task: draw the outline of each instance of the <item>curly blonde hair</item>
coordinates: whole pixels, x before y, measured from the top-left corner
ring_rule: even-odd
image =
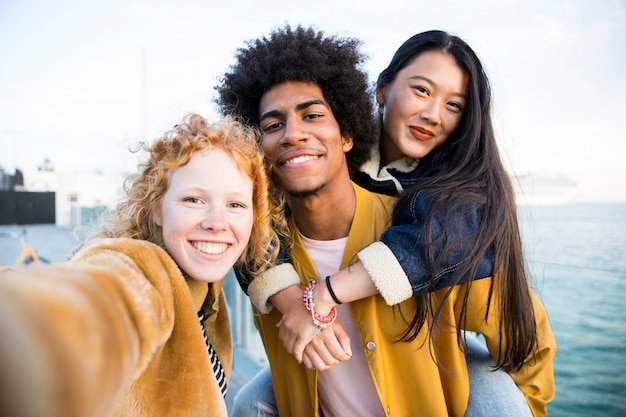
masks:
[[[253,185],[254,220],[249,243],[238,261],[238,267],[247,270],[254,277],[274,265],[280,248],[279,235],[284,236],[287,228],[283,212],[284,201],[280,198],[273,198],[270,192],[269,170],[258,142],[259,135],[257,130],[244,124],[232,117],[226,117],[210,125],[201,115],[191,113],[185,116],[180,123],[150,145],[144,142],[139,143],[139,148],[149,153],[149,159],[140,166],[140,172],[127,177],[124,183],[125,199],[118,204],[115,211],[116,219],[105,224],[98,237],[122,237],[147,240],[164,248],[162,229],[155,221],[155,215],[160,209],[163,197],[169,186],[173,169],[187,164],[194,152],[209,149],[220,148],[232,156],[240,170],[248,175]]]

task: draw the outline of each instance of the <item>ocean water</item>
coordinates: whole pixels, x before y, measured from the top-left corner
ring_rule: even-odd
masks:
[[[523,240],[530,271],[534,280],[536,291],[547,309],[558,347],[555,363],[556,397],[548,406],[549,416],[626,416],[626,204],[583,204],[577,205],[520,207],[520,220]]]

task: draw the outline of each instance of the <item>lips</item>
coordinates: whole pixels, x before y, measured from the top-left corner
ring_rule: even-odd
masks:
[[[417,126],[411,126],[410,125],[409,130],[412,136],[416,139],[420,141],[428,141],[434,138],[435,134],[431,131]]]
[[[296,164],[319,158],[317,156],[313,156],[309,155],[307,156],[299,156],[288,160],[282,163],[281,165],[285,165]]]
[[[281,156],[278,160],[278,165],[283,166],[291,166],[300,164],[304,164],[310,161],[317,160],[320,156],[318,152],[315,152],[310,149],[306,150],[291,151]]]
[[[194,241],[190,243],[198,250],[204,253],[211,255],[216,255],[224,253],[230,246],[230,244],[221,242]]]

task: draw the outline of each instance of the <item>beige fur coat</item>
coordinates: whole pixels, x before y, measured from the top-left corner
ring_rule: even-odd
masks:
[[[67,264],[43,267],[33,266],[19,271],[0,274],[0,409],[3,416],[44,416],[48,417],[97,416],[151,417],[160,416],[226,416],[226,406],[212,371],[197,315],[201,306],[205,309],[207,334],[229,378],[232,361],[232,345],[228,315],[221,282],[210,284],[185,279],[171,257],[160,247],[143,241],[128,239],[105,239],[92,243],[83,249]]]

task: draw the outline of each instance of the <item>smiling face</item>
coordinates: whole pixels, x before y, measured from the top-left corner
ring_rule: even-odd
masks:
[[[173,169],[168,189],[164,195],[161,205],[161,212],[155,218],[157,224],[162,227],[163,239],[167,250],[182,270],[198,281],[215,282],[223,278],[227,272],[238,259],[248,244],[253,222],[253,187],[251,179],[238,169],[231,155],[219,148],[194,152],[190,160],[186,165]]]
[[[386,164],[406,156],[419,159],[424,157],[441,145],[448,139],[460,123],[466,103],[468,88],[468,76],[458,65],[452,56],[439,51],[427,51],[420,54],[398,73],[391,83],[378,88],[377,99],[379,105],[383,105],[383,137],[381,143],[382,163]]]
[[[273,87],[264,94],[259,105],[260,127],[262,134],[262,146],[266,155],[272,163],[272,175],[278,186],[293,196],[306,196],[314,194],[342,176],[348,177],[345,153],[352,148],[352,140],[341,136],[340,128],[319,86],[301,82],[284,82]]]

